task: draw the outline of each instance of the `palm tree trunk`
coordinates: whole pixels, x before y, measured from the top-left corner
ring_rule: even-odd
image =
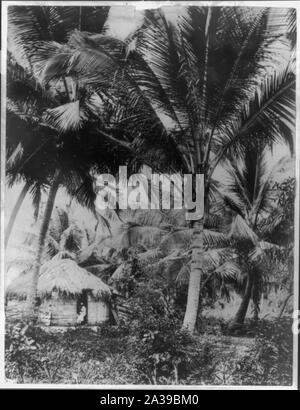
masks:
[[[6,230],[5,235],[5,250],[7,247],[8,243],[12,230],[15,221],[18,213],[25,197],[30,187],[30,183],[26,182],[23,188],[20,193],[12,211]]]
[[[254,277],[252,273],[249,273],[248,275],[246,289],[241,303],[236,315],[229,326],[230,330],[234,330],[239,327],[243,326],[248,308],[252,293],[252,290],[254,281]]]
[[[204,238],[203,217],[193,223],[192,250],[192,256],[190,277],[188,291],[187,303],[185,315],[182,328],[192,333],[195,329],[199,304],[200,294],[200,289],[202,269],[202,264],[204,248]]]
[[[293,292],[290,292],[285,299],[286,300],[284,300],[279,313],[278,316],[278,318],[281,318],[283,314],[288,302],[290,298],[291,297],[293,296]]]
[[[36,257],[33,268],[32,276],[32,280],[29,293],[27,297],[26,310],[25,315],[27,320],[31,321],[36,319],[37,315],[36,303],[37,299],[37,289],[40,270],[43,252],[49,225],[57,191],[59,187],[60,183],[60,172],[56,171],[53,182],[50,188],[48,197],[45,209],[41,227],[38,240],[38,247]]]
[[[253,284],[252,293],[252,299],[254,306],[253,317],[253,319],[256,323],[259,319],[260,305],[261,294],[260,287],[260,283],[259,276],[258,272],[255,272]]]

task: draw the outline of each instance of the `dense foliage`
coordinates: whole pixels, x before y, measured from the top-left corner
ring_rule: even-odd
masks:
[[[31,383],[129,384],[201,384],[290,385],[292,370],[292,344],[291,321],[284,320],[273,322],[262,321],[258,327],[248,324],[244,338],[229,338],[220,331],[223,324],[219,323],[209,334],[203,332],[200,336],[193,336],[180,330],[180,322],[172,309],[167,314],[163,295],[151,290],[145,298],[144,287],[136,297],[134,304],[140,313],[130,327],[123,323],[118,326],[104,325],[95,331],[91,329],[77,329],[50,333],[37,327],[32,328],[18,324],[8,326],[6,334],[6,379],[12,381]],[[141,301],[141,292],[144,296]]]

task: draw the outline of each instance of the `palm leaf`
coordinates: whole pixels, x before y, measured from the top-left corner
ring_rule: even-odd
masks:
[[[236,262],[232,261],[226,261],[220,266],[215,269],[213,274],[217,277],[223,281],[223,280],[228,281],[228,280],[232,281],[232,280],[236,281],[240,281],[241,280],[242,272],[240,267]]]
[[[284,249],[283,247],[266,241],[259,241],[252,251],[250,252],[249,256],[252,261],[257,262],[267,258],[271,253],[276,254],[276,252],[280,254]]]
[[[287,142],[291,150],[293,150],[293,133],[295,113],[295,78],[293,73],[289,64],[282,72],[274,71],[272,75],[266,77],[252,99],[244,107],[242,117],[232,117],[231,121],[226,124],[226,131],[219,140],[222,145],[217,152],[216,157],[211,168],[211,173],[224,155],[229,149],[234,148],[235,152],[240,154],[243,144],[252,135],[255,139],[255,134],[259,132],[260,138],[272,142],[283,141]]]
[[[236,215],[232,223],[231,228],[229,235],[229,237],[233,238],[234,239],[243,239],[251,241],[252,243],[256,243],[258,239],[256,234],[251,228],[244,218],[243,219],[240,215]]]
[[[76,101],[72,102],[50,109],[46,111],[45,121],[55,128],[61,132],[65,132],[71,130],[77,131],[82,125],[83,120],[86,118],[84,112],[81,111],[79,101]]]

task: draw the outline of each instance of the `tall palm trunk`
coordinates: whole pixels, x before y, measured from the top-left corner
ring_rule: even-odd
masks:
[[[252,300],[254,305],[253,318],[253,319],[256,323],[259,319],[260,306],[261,292],[260,285],[261,287],[260,278],[258,272],[255,272],[253,283],[252,296]]]
[[[15,221],[18,213],[25,197],[30,187],[30,183],[26,182],[18,197],[11,214],[6,230],[5,235],[5,250],[7,247],[8,243],[12,230]]]
[[[242,299],[242,301],[238,310],[234,318],[229,326],[230,330],[234,330],[239,327],[243,326],[247,312],[252,293],[253,285],[254,281],[254,277],[252,273],[249,273],[248,275],[245,293]]]
[[[50,188],[46,205],[43,218],[38,240],[38,247],[36,257],[33,268],[32,276],[32,280],[30,288],[29,295],[27,296],[26,311],[25,315],[28,320],[35,320],[37,315],[36,303],[37,297],[37,289],[42,257],[46,238],[53,208],[57,191],[59,187],[60,181],[60,172],[56,171],[53,182]]]
[[[188,291],[187,303],[183,325],[183,329],[193,332],[195,328],[196,323],[199,304],[201,279],[203,258],[204,246],[204,236],[203,217],[201,219],[193,222],[192,249],[192,253],[191,268],[189,284]]]

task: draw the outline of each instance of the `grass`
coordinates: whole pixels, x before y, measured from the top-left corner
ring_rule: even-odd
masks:
[[[17,347],[25,345],[24,341],[18,345],[12,337],[11,329],[7,329],[6,344],[6,373],[7,381],[28,383],[97,384],[148,384],[153,383],[152,378],[146,375],[143,369],[148,357],[142,357],[133,352],[131,348],[136,341],[135,336],[126,334],[126,329],[104,325],[96,332],[88,328],[71,330],[65,332],[49,333],[37,327],[27,329],[26,334],[36,348],[32,350],[23,350]],[[172,372],[163,372],[164,376],[156,380],[156,384],[252,384],[287,385],[291,384],[292,361],[292,352],[291,323],[285,319],[278,321],[261,321],[256,325],[249,320],[246,324],[243,337],[233,337],[223,333],[225,322],[216,319],[210,323],[210,329],[205,322],[203,326],[207,331],[196,336],[196,347],[189,346],[186,350],[193,349],[192,354],[202,362],[201,374],[193,368],[187,370],[184,377],[180,380],[174,380]],[[10,353],[12,343],[14,347]]]

